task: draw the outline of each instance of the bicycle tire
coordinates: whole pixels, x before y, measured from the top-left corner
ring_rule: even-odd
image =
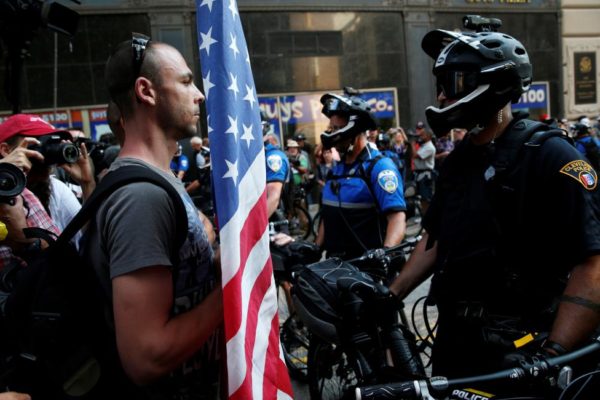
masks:
[[[289,223],[288,227],[290,232],[290,236],[291,236],[297,239],[308,239],[312,233],[312,219],[309,214],[307,210],[303,207],[296,204],[288,214],[287,217]]]
[[[319,210],[315,215],[313,218],[313,225],[312,223],[313,228],[312,228],[315,235],[315,237],[316,237],[319,231],[319,227],[321,220],[321,210]]]
[[[280,327],[280,337],[284,359],[288,368],[289,373],[292,378],[305,383],[308,378],[308,368],[307,363],[308,357],[308,353],[310,342],[308,329],[297,315],[296,313],[292,313]]]
[[[354,369],[351,367],[349,358],[341,349],[341,347],[324,341],[312,335],[310,343],[308,355],[308,383],[310,396],[312,400],[338,400],[346,397],[351,393],[358,383]]]
[[[406,237],[416,237],[422,234],[423,230],[422,223],[422,216],[423,218],[420,202],[418,198],[416,199],[409,199],[408,201],[413,203],[412,205],[414,208],[414,215],[407,219],[406,224]]]

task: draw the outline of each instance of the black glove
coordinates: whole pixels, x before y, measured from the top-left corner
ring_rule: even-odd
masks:
[[[533,367],[547,369],[548,367],[547,359],[555,357],[566,353],[566,351],[560,344],[547,340],[542,343],[542,346],[526,346],[523,348],[505,355],[503,362],[503,366],[507,368],[518,367],[524,368],[527,371],[533,371]]]

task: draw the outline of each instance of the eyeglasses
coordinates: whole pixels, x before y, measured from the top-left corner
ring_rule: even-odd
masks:
[[[144,59],[145,51],[148,46],[150,42],[150,37],[139,33],[133,32],[132,35],[132,47],[133,61],[134,75],[136,79],[139,76]]]

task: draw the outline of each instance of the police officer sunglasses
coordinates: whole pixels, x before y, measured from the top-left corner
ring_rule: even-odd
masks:
[[[457,100],[466,96],[475,90],[481,85],[492,82],[492,80],[499,80],[505,74],[513,73],[517,65],[512,61],[504,61],[484,67],[479,70],[459,69],[447,69],[436,72],[436,78],[437,94],[443,93],[446,98],[452,100]]]
[[[134,77],[136,78],[139,76],[144,59],[146,49],[149,45],[150,41],[150,37],[136,32],[132,32],[132,51],[133,59]]]

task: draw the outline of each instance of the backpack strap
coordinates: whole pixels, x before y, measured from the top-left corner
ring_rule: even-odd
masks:
[[[175,209],[176,221],[176,249],[178,250],[184,242],[187,236],[188,224],[187,215],[183,201],[175,188],[164,178],[157,173],[146,167],[134,165],[129,165],[117,169],[107,174],[100,182],[90,197],[84,203],[82,207],[64,230],[57,240],[57,242],[68,243],[73,237],[96,213],[102,203],[109,195],[119,188],[131,183],[140,182],[146,182],[154,184],[162,188],[167,192],[173,203]]]
[[[497,147],[494,152],[493,166],[498,175],[503,177],[500,182],[518,173],[513,182],[519,190],[517,199],[516,224],[515,231],[518,232],[523,221],[525,202],[525,190],[530,171],[539,149],[545,141],[553,137],[560,137],[568,141],[573,144],[572,140],[566,136],[565,131],[551,127],[545,123],[524,119],[518,119],[509,129],[509,131],[502,135],[501,139],[496,142]]]

